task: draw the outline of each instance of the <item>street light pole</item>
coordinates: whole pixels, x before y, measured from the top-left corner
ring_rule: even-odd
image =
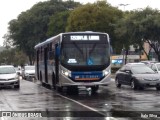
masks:
[[[131,4],[121,4],[123,3],[119,4],[119,6],[123,6],[124,7],[124,11],[125,11],[125,7]]]
[[[123,65],[126,64],[127,56],[125,55],[129,52],[126,50],[125,51],[124,45],[123,43],[123,50],[122,48],[123,52],[123,59],[122,57],[123,61]],[[131,4],[125,4],[121,3],[120,5],[119,3],[119,6],[123,6],[124,7],[124,11],[125,11],[125,7]]]

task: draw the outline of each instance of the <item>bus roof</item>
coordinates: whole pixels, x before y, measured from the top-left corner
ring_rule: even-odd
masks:
[[[108,35],[109,34],[100,32],[86,31],[82,31],[78,32],[69,32],[61,33],[55,36],[51,37],[46,40],[42,42],[37,44],[38,45],[35,45],[34,49],[35,47],[35,49],[43,46],[44,45],[49,43],[52,42],[55,38],[60,37],[63,35],[68,34],[85,34],[83,33],[90,34],[106,34],[108,37]]]

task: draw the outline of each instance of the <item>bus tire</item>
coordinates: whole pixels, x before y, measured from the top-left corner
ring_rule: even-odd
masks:
[[[52,81],[53,89],[56,90],[56,85],[55,76],[53,72],[52,75]]]
[[[99,85],[96,85],[91,87],[93,93],[97,92],[98,88],[99,90]]]
[[[55,86],[56,91],[61,92],[63,91],[63,87],[61,86]]]
[[[78,92],[78,87],[76,86],[68,86],[67,89],[67,94],[71,95],[75,95],[78,94],[79,90]]]

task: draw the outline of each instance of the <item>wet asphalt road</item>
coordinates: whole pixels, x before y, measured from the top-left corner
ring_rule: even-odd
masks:
[[[154,88],[148,88],[144,90],[138,90],[134,91],[128,86],[122,86],[120,89],[115,87],[113,78],[109,86],[101,86],[96,94],[89,94],[85,88],[80,88],[79,95],[70,95],[64,92],[63,94],[49,89],[44,88],[39,82],[31,82],[23,80],[21,82],[21,89],[3,88],[0,91],[0,111],[17,111],[22,112],[22,111],[26,112],[31,111],[41,111],[43,118],[35,118],[17,117],[13,118],[9,117],[2,117],[0,120],[84,120],[82,119],[89,120],[125,120],[123,119],[130,120],[140,120],[145,117],[145,119],[152,120],[156,119],[156,115],[160,113],[160,91],[158,91]],[[50,116],[48,118],[45,116]]]

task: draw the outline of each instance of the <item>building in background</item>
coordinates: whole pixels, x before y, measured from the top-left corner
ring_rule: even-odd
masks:
[[[128,53],[127,58],[124,57],[127,57],[125,56],[125,52],[123,49],[120,55],[112,55],[111,57],[112,63],[111,65],[113,69],[113,67],[115,68],[119,68],[124,64],[125,64],[124,60],[125,61],[126,58],[126,64],[127,63],[129,63],[136,62],[148,60],[147,56],[146,55],[143,51],[139,51],[137,52],[133,46],[134,45],[131,45],[129,50]],[[157,56],[154,51],[149,45],[148,43],[144,43],[144,48],[147,54],[149,53],[150,55],[150,60],[155,61],[157,61]]]

